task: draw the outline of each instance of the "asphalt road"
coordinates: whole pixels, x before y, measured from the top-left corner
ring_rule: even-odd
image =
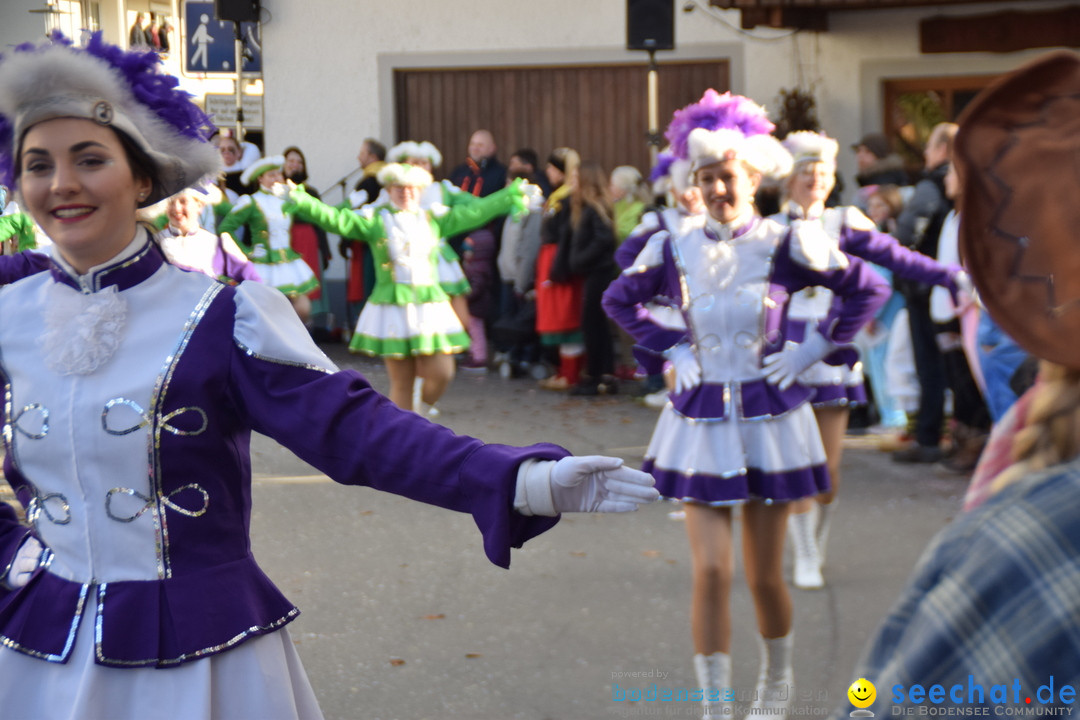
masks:
[[[289,627],[328,720],[455,718],[479,720],[559,720],[625,717],[701,717],[696,704],[618,701],[616,689],[695,686],[689,630],[689,557],[683,522],[669,514],[679,506],[662,502],[622,516],[565,516],[557,527],[515,552],[509,572],[487,562],[472,518],[363,488],[339,487],[274,443],[259,437],[254,444],[256,476],[252,530],[256,558],[303,614]],[[821,717],[844,702],[858,656],[931,537],[956,513],[967,480],[939,475],[926,468],[895,465],[866,438],[850,438],[844,459],[841,504],[832,534],[825,590],[794,591],[796,714]],[[657,414],[625,397],[577,398],[538,389],[534,381],[459,374],[443,402],[439,421],[458,432],[501,443],[556,442],[579,454],[608,453],[639,464]],[[739,569],[733,599],[733,685],[737,692],[752,692],[759,660],[751,599]],[[388,386],[381,362],[348,356],[339,345],[325,347],[339,364],[358,368],[382,391]]]

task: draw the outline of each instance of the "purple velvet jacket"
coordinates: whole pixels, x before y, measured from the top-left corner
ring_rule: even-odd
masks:
[[[845,253],[884,267],[898,277],[930,285],[942,286],[949,290],[955,300],[959,291],[955,277],[963,269],[958,266],[945,266],[928,256],[902,245],[893,237],[876,229],[871,220],[855,207],[826,208],[824,217],[818,220],[827,226],[825,232],[835,236],[839,249]],[[844,364],[853,365],[858,359],[858,352],[853,348],[842,348],[825,359],[829,364],[836,365]],[[802,219],[790,213],[782,213],[771,217],[784,224],[789,225]],[[805,333],[805,327],[793,327],[792,339],[800,342]]]
[[[0,256],[0,285],[5,285],[47,269],[50,265],[49,256],[37,251],[23,251],[15,254]]]
[[[348,485],[364,485],[472,515],[482,535],[485,552],[492,562],[508,568],[511,548],[552,527],[558,518],[524,517],[513,510],[517,466],[526,458],[559,459],[569,453],[548,443],[524,448],[484,444],[395,407],[354,370],[337,371],[313,345],[282,295],[262,286],[233,288],[165,263],[158,247],[148,242],[134,257],[97,271],[87,287],[95,291],[115,285],[121,296],[142,286],[160,289],[163,301],[182,296],[202,298],[190,308],[180,308],[176,325],[153,323],[139,343],[162,342],[175,349],[148,367],[131,367],[132,377],[149,379],[144,424],[116,430],[99,404],[112,397],[142,397],[104,384],[98,371],[82,377],[59,376],[44,368],[8,365],[39,351],[25,333],[1,333],[0,373],[8,395],[5,407],[5,476],[34,523],[28,532],[9,505],[0,503],[0,578],[4,577],[27,534],[77,533],[89,512],[103,539],[128,530],[137,520],[151,522],[158,567],[155,579],[133,580],[118,577],[73,581],[49,570],[49,555],[24,588],[0,591],[0,639],[7,647],[53,662],[66,662],[79,622],[98,623],[96,662],[114,667],[170,667],[229,649],[249,638],[276,630],[299,613],[255,564],[248,538],[251,496],[250,435],[253,430],[273,438],[336,481]],[[134,461],[146,473],[132,491],[72,504],[65,525],[57,494],[97,491],[130,481],[106,479],[84,488],[82,477],[110,475],[108,454],[96,458],[77,443],[80,434],[96,446],[135,432],[146,434],[150,454]],[[49,396],[49,382],[93,394],[84,406],[97,414],[73,416],[68,407],[57,405],[37,435],[19,425],[31,399]],[[50,282],[79,288],[79,283],[54,264],[50,274],[27,278],[4,289],[0,309],[48,294]],[[260,325],[249,318],[274,318],[277,354],[258,350],[237,335],[243,297],[263,312],[245,315],[245,333],[258,333]],[[47,473],[54,485],[40,488],[33,473],[20,466],[20,458],[49,463],[32,444],[48,433],[51,424],[59,472]],[[135,327],[141,313],[155,312],[152,302],[129,302],[128,326]],[[97,617],[84,617],[91,593],[96,601]],[[78,478],[78,486],[55,486],[70,474]],[[282,357],[320,357],[326,362],[300,362]],[[80,463],[79,473],[69,473],[64,466]],[[119,354],[110,363],[130,362]]]

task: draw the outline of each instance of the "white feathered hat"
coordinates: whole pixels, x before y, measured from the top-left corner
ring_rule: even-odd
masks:
[[[691,164],[688,159],[676,157],[669,145],[659,154],[657,164],[651,172],[649,178],[654,195],[663,196],[670,192],[677,196],[683,194],[692,184],[692,177]]]
[[[795,131],[788,134],[781,143],[792,155],[795,168],[804,163],[824,163],[835,170],[839,146],[838,141],[824,134],[811,131]]]
[[[695,172],[701,168],[716,163],[734,159],[741,160],[767,178],[779,178],[790,174],[793,164],[792,157],[776,138],[768,134],[745,135],[737,129],[727,128],[712,130],[698,128],[691,131],[688,137],[688,147],[692,170]]]
[[[419,143],[409,140],[398,143],[389,149],[386,158],[388,162],[402,163],[412,157],[417,157],[419,150]]]
[[[244,170],[240,177],[241,182],[247,185],[253,183],[263,174],[269,171],[282,168],[285,163],[285,158],[281,155],[274,155],[260,158],[252,163],[249,167]]]
[[[412,157],[424,157],[429,160],[433,169],[442,165],[442,156],[440,152],[434,144],[428,141],[423,141],[418,144],[418,154]]]
[[[387,159],[391,162],[404,163],[413,158],[423,158],[429,161],[432,168],[440,167],[442,160],[442,155],[434,144],[428,141],[417,142],[412,140],[399,143],[391,148],[387,155]]]
[[[385,187],[394,185],[423,188],[431,184],[433,179],[430,173],[420,167],[402,163],[388,163],[378,171],[377,176],[379,183]]]
[[[94,33],[84,48],[77,48],[57,32],[43,45],[23,45],[0,57],[0,182],[11,185],[23,137],[30,126],[59,117],[85,119],[116,130],[150,158],[154,166],[153,189],[140,205],[147,206],[198,182],[205,176],[217,173],[221,166],[220,154],[207,141],[214,128],[208,116],[192,102],[190,95],[178,88],[178,79],[160,72],[160,58],[152,51],[125,51],[102,40],[100,33]]]

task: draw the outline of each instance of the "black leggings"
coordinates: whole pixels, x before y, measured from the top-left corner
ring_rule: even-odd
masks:
[[[583,288],[583,301],[581,326],[586,354],[586,373],[592,381],[598,382],[603,375],[610,375],[614,373],[614,346],[610,322],[601,305],[602,296],[611,280],[609,273],[587,275]]]

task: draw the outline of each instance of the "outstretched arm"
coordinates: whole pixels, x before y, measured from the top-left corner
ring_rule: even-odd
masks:
[[[374,213],[358,213],[346,207],[334,207],[326,204],[306,193],[301,186],[290,190],[288,202],[284,205],[284,211],[325,230],[339,235],[343,238],[370,241],[380,232],[381,222]]]
[[[871,221],[856,208],[847,208],[844,226],[841,232],[840,247],[843,251],[874,263],[890,270],[899,277],[929,284],[942,286],[956,290],[955,274],[961,270],[958,266],[949,267],[942,264],[924,254],[901,245],[897,239],[876,229]]]
[[[434,219],[444,237],[448,237],[464,233],[485,225],[493,219],[512,213],[523,213],[527,211],[527,196],[523,189],[524,181],[519,179],[510,185],[484,198],[478,198],[473,201],[457,203],[448,212]]]

